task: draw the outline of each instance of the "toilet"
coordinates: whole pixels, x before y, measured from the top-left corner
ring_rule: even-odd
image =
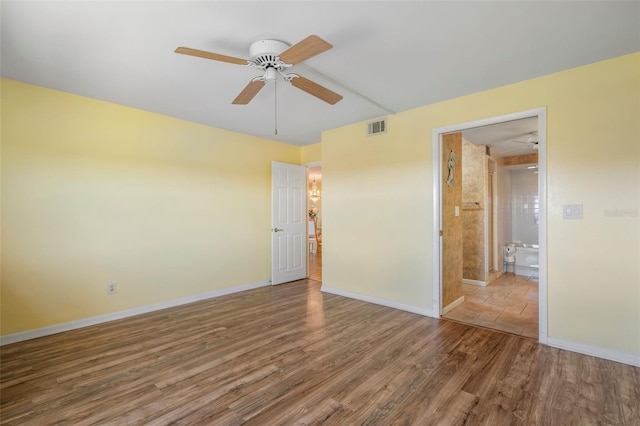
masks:
[[[516,257],[515,259],[516,247],[512,242],[504,246],[504,252],[503,256],[504,262],[504,272],[507,273],[509,272],[509,267],[513,268],[511,272],[515,275]]]

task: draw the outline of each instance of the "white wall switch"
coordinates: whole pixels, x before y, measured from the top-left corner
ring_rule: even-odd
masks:
[[[459,206],[455,206],[454,209],[454,214],[457,218],[460,214],[460,211]]]
[[[563,219],[583,219],[583,204],[567,204],[563,206]]]

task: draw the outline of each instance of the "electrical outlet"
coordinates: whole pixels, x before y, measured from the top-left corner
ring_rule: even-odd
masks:
[[[117,293],[117,283],[115,282],[111,282],[107,283],[107,294],[109,295],[113,295]]]

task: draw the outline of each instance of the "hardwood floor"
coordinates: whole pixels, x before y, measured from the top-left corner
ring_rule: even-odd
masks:
[[[341,425],[379,424],[446,425],[638,425],[640,413],[640,368],[539,345],[529,339],[445,320],[440,320],[321,292],[319,281],[307,280],[257,289],[1,347],[0,422],[7,425],[164,425],[168,424],[263,425],[314,424]]]
[[[442,317],[470,324],[502,331],[538,340],[539,329],[538,312],[538,284],[536,280],[528,277],[518,276],[511,274],[505,274],[485,287],[467,284],[463,284],[464,302],[447,313]]]

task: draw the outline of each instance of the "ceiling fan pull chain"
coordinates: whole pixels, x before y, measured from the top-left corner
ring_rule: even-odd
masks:
[[[276,135],[278,134],[277,127],[277,80],[274,80],[274,134]]]

